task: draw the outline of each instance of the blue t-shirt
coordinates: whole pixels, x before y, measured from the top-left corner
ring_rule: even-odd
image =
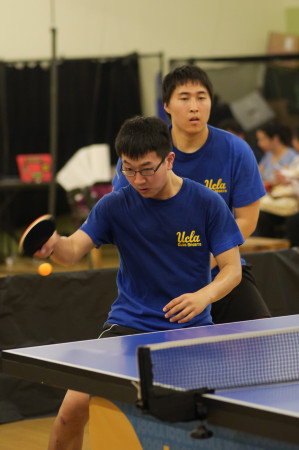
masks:
[[[189,178],[198,182],[208,187],[221,195],[231,210],[246,206],[256,201],[265,195],[265,191],[256,160],[252,150],[244,140],[228,132],[209,126],[209,135],[207,140],[203,146],[198,150],[192,153],[185,153],[173,146],[173,150],[175,155],[173,170],[178,176]],[[115,175],[113,181],[114,191],[128,184],[127,179],[120,173],[121,163],[119,159],[117,166]],[[217,267],[212,270],[213,278],[219,272]],[[246,262],[241,258],[242,264]]]
[[[211,324],[210,306],[186,324],[171,323],[164,316],[163,307],[173,299],[182,294],[199,290],[211,281],[210,264],[210,252],[217,255],[243,243],[242,235],[231,213],[222,199],[208,188],[185,178],[181,189],[174,197],[164,200],[144,198],[130,185],[103,197],[92,210],[86,222],[80,228],[86,232],[97,246],[106,243],[114,244],[118,249],[120,264],[117,277],[118,297],[113,304],[108,317],[108,322],[145,331],[153,331]],[[190,205],[197,205],[193,209]]]
[[[273,160],[273,155],[271,152],[267,152],[262,158],[260,162],[260,166],[263,167],[262,177],[264,181],[274,181],[276,178],[275,171],[279,171],[285,166],[289,166],[297,156],[296,152],[293,148],[289,148],[281,158],[277,162],[273,163],[272,158]]]

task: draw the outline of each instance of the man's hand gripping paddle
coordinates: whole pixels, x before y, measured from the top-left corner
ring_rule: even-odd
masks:
[[[46,214],[41,216],[31,223],[28,227],[24,232],[19,242],[19,250],[22,255],[32,257],[37,250],[39,250],[52,235],[56,228],[55,223],[53,218],[51,214]]]

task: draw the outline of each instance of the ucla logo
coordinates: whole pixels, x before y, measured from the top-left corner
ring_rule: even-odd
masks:
[[[200,241],[200,236],[195,234],[195,230],[194,230],[189,234],[191,235],[186,235],[185,231],[181,232],[177,232],[178,240],[178,246],[183,246],[187,247],[196,246],[200,246],[202,245]]]
[[[221,193],[225,193],[227,192],[226,183],[225,184],[221,178],[216,182],[214,184],[214,180],[213,179],[209,180],[205,180],[205,184],[208,188],[213,190],[216,192]]]

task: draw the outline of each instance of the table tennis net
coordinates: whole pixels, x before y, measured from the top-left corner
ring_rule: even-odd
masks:
[[[147,345],[152,373],[152,384],[156,386],[178,390],[186,390],[207,388],[208,389],[221,389],[246,386],[293,381],[299,379],[299,328],[291,328],[272,331],[242,333],[206,338],[201,338],[157,344]]]

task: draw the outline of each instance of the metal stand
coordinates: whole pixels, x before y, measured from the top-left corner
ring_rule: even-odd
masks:
[[[48,206],[48,212],[54,216],[55,216],[56,206],[56,184],[55,180],[56,176],[57,156],[57,144],[58,122],[58,86],[56,48],[56,37],[57,33],[54,25],[55,19],[55,0],[50,0],[51,12],[51,18],[52,54],[51,62],[50,81],[50,152],[52,159],[52,179],[50,183],[49,191]]]
[[[58,96],[57,69],[56,50],[56,29],[52,27],[51,31],[52,35],[52,58],[51,62],[50,83],[50,152],[52,159],[52,178],[50,184],[49,190],[48,209],[49,213],[55,216],[56,204],[56,184],[55,179],[56,175],[57,155],[57,137],[58,107],[57,109],[58,104],[57,100]]]

